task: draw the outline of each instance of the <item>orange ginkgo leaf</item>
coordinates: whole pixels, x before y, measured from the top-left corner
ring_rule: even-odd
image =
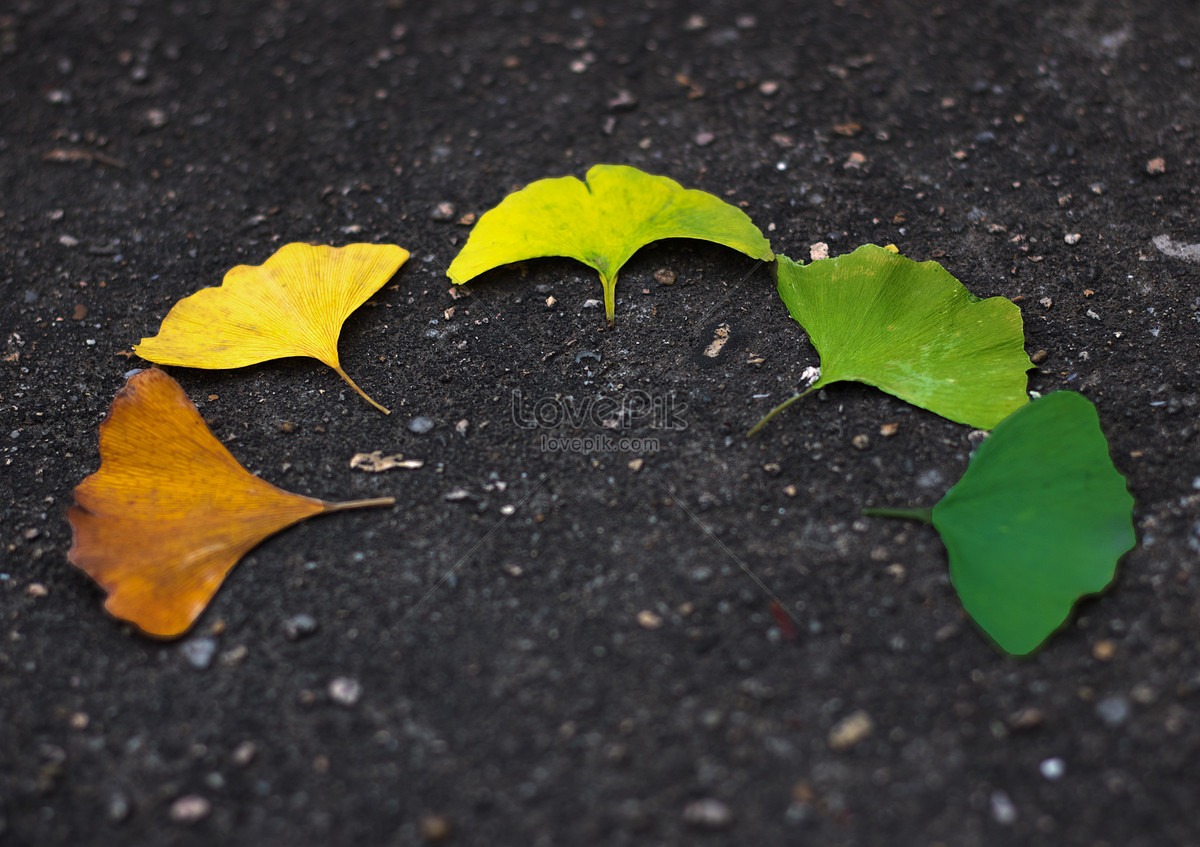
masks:
[[[90,575],[107,593],[106,609],[116,617],[133,623],[148,635],[168,639],[184,634],[207,605],[230,570],[254,546],[285,527],[316,514],[361,507],[394,504],[393,497],[332,503],[285,492],[247,472],[212,434],[178,383],[160,369],[135,371],[115,399],[99,433],[101,468],[75,488],[76,505],[67,512],[74,534],[67,560]]]
[[[340,248],[292,242],[282,247],[261,266],[239,265],[228,271],[221,286],[205,288],[179,301],[163,320],[158,334],[134,346],[138,356],[159,364],[213,369],[242,367],[282,357],[305,356],[315,358],[334,369],[358,394],[385,413],[389,411],[371,398],[341,369],[337,346],[344,320],[390,279],[410,255],[399,246],[359,243]]]

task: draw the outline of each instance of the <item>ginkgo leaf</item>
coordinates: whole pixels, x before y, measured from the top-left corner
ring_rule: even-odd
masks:
[[[600,272],[607,320],[613,322],[617,272],[640,247],[665,238],[692,238],[719,243],[766,262],[774,258],[769,242],[743,211],[704,191],[683,188],[676,181],[621,165],[595,165],[586,173],[586,183],[572,176],[539,180],[507,196],[501,203],[481,216],[468,240],[447,271],[447,276],[458,285],[498,266],[534,258],[557,256],[574,258]]]
[[[186,633],[239,559],[262,540],[292,524],[316,514],[361,507],[394,504],[393,498],[330,503],[285,492],[247,472],[210,432],[180,386],[162,370],[152,369],[136,371],[117,395],[99,431],[101,467],[75,489],[75,504],[68,513],[74,540],[67,559],[90,575],[108,594],[106,609],[157,638],[174,638]]]
[[[221,286],[205,288],[179,301],[166,316],[156,337],[145,338],[134,349],[141,358],[160,364],[212,369],[242,367],[282,357],[303,356],[315,358],[334,369],[358,394],[385,413],[389,411],[372,399],[341,369],[337,347],[341,328],[347,318],[394,275],[410,254],[399,246],[359,243],[340,248],[300,243],[285,244],[261,266],[239,265],[228,271]]]
[[[820,356],[820,377],[807,389],[772,410],[750,432],[757,432],[767,421],[803,395],[835,382],[851,380],[866,383],[949,419],[987,430],[1028,401],[1026,372],[1033,366],[1024,350],[1023,322],[1018,306],[1001,296],[979,300],[937,262],[916,262],[885,248],[866,244],[850,254],[800,265],[783,256],[778,256],[778,291],[793,318],[803,326]]]
[[[1079,394],[1063,391],[1033,401],[1002,421],[979,447],[963,477],[932,510],[867,510],[867,514],[920,519],[934,524],[947,548],[952,582],[968,614],[1006,652],[1020,656],[1033,651],[1066,621],[1074,604],[1083,596],[1102,592],[1112,581],[1119,558],[1137,543],[1132,521],[1133,502],[1122,475],[1114,468],[1094,405]]]

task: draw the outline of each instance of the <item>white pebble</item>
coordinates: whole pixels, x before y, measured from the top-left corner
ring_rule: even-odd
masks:
[[[704,829],[715,830],[724,829],[732,823],[733,814],[730,808],[722,801],[712,798],[708,798],[692,802],[684,809],[683,816],[684,822],[691,826]]]
[[[172,803],[169,812],[170,819],[176,823],[191,824],[199,822],[208,816],[211,811],[211,802],[200,795],[188,795],[179,798]]]
[[[1061,778],[1065,773],[1065,766],[1063,760],[1057,757],[1051,757],[1042,761],[1039,766],[1039,770],[1044,778],[1051,781],[1056,781]]]
[[[1011,825],[1017,820],[1017,810],[1008,794],[1001,790],[995,790],[990,796],[990,810],[995,821],[1003,825]]]
[[[328,688],[330,699],[336,704],[348,707],[355,705],[361,697],[363,689],[361,684],[356,680],[346,677],[339,677],[331,681]]]

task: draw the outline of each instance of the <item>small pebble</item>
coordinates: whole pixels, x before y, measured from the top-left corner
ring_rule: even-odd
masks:
[[[840,721],[830,730],[828,739],[830,747],[834,750],[839,751],[850,749],[871,735],[874,729],[873,720],[867,712],[859,710],[844,718]]]
[[[1147,174],[1156,176],[1165,173],[1166,167],[1164,157],[1156,157],[1149,160],[1146,165],[1146,170]]]
[[[870,444],[870,438],[865,434],[858,434],[853,437],[851,441],[853,447],[858,450],[865,450],[869,448]]]
[[[441,844],[448,840],[452,834],[453,830],[449,819],[441,815],[427,815],[421,819],[419,827],[422,839],[428,844]]]
[[[1106,639],[1097,642],[1093,647],[1092,652],[1094,658],[1100,661],[1108,662],[1115,658],[1117,651],[1116,644],[1110,640]]]
[[[180,650],[186,660],[194,667],[199,670],[207,669],[211,664],[217,649],[217,643],[215,639],[207,637],[197,637],[183,644]]]
[[[867,163],[867,159],[863,153],[855,151],[851,153],[847,159],[843,164],[843,169],[861,169]]]
[[[35,582],[26,587],[28,596],[36,598],[40,598],[48,596],[49,592],[45,585]]]
[[[316,632],[318,628],[317,620],[310,615],[301,613],[287,619],[284,624],[284,632],[287,639],[291,641],[296,641]]]
[[[726,829],[733,822],[733,814],[731,809],[723,802],[714,798],[706,798],[689,803],[685,808],[682,816],[685,824],[701,829],[714,830]]]
[[[1057,757],[1052,757],[1042,761],[1039,766],[1039,770],[1044,778],[1051,781],[1056,781],[1062,778],[1065,773],[1065,766],[1063,760]]]
[[[361,683],[349,677],[338,677],[331,681],[328,687],[328,693],[331,700],[336,704],[347,707],[354,706],[360,699],[363,691]]]
[[[649,610],[642,610],[637,615],[637,622],[643,629],[654,630],[660,628],[663,622],[661,616]]]
[[[1081,233],[1071,233],[1064,236],[1064,240],[1068,245],[1073,245],[1079,242],[1081,238]]]
[[[764,81],[759,86],[759,92],[764,96],[774,96],[779,90],[779,83],[774,81]]]
[[[231,755],[232,762],[239,767],[246,767],[252,762],[256,755],[257,751],[257,747],[255,743],[250,741],[244,741],[235,748]]]
[[[169,814],[170,818],[173,822],[185,824],[194,824],[206,818],[211,813],[211,803],[204,797],[197,795],[186,795],[175,800],[170,807]]]
[[[1047,359],[1048,355],[1047,351],[1043,349],[1039,349],[1030,356],[1030,359],[1033,364],[1038,365],[1045,361]]]
[[[944,483],[944,478],[942,472],[935,468],[921,472],[916,479],[916,483],[919,487],[926,488],[935,489],[943,487]]]
[[[608,101],[607,105],[610,110],[617,111],[626,111],[634,109],[638,103],[637,98],[629,90],[621,89],[616,96]]]
[[[899,426],[897,423],[889,423],[880,425],[879,434],[884,437],[889,437],[893,436],[898,432]]]
[[[694,143],[699,147],[705,147],[711,145],[715,139],[714,133],[706,131],[695,134]]]
[[[1031,707],[1027,707],[1019,710],[1008,717],[1008,724],[1015,729],[1024,730],[1036,728],[1044,724],[1045,720],[1045,715],[1041,710]]]
[[[1143,705],[1149,705],[1153,703],[1157,700],[1157,693],[1154,688],[1145,683],[1139,683],[1133,687],[1130,693],[1131,699],[1136,703]]]
[[[1103,699],[1096,704],[1095,709],[1097,714],[1107,726],[1114,728],[1119,727],[1127,721],[1131,712],[1131,706],[1129,700],[1123,696],[1115,695]]]
[[[640,471],[644,464],[644,459],[640,458],[636,458],[628,462],[629,469],[635,472]]]
[[[109,798],[106,809],[106,813],[109,820],[114,823],[121,823],[129,817],[131,810],[130,800],[123,794],[119,792],[114,792]]]
[[[1017,818],[1017,810],[1008,794],[1001,790],[995,790],[990,794],[989,803],[992,816],[996,822],[1006,826],[1014,823]]]
[[[246,645],[239,645],[225,652],[221,656],[221,663],[225,666],[231,667],[240,664],[248,656],[249,650]]]
[[[454,205],[448,202],[438,203],[430,213],[430,218],[435,221],[446,222],[454,220],[456,213]]]
[[[449,502],[459,502],[467,499],[471,497],[471,493],[462,487],[456,488],[445,494],[443,499]]]
[[[934,638],[937,643],[944,643],[956,637],[961,632],[961,628],[957,622],[949,622],[938,629],[935,633]]]
[[[419,434],[423,434],[427,433],[433,429],[435,425],[433,420],[425,416],[419,416],[411,419],[408,424],[408,429],[414,433]]]
[[[674,285],[677,279],[676,273],[668,269],[659,269],[654,274],[654,278],[660,285],[667,286]]]

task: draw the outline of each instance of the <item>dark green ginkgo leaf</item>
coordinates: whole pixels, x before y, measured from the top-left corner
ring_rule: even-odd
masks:
[[[501,203],[481,216],[468,240],[446,273],[455,284],[462,284],[484,272],[506,264],[534,258],[563,256],[575,259],[597,270],[601,276],[607,320],[614,321],[616,274],[638,249],[652,242],[669,238],[692,238],[718,243],[767,262],[774,257],[769,242],[743,211],[704,191],[684,188],[673,180],[621,165],[596,165],[587,172],[585,182],[571,176],[538,180],[506,197]]]
[[[820,356],[820,377],[811,387],[775,408],[754,427],[752,433],[804,394],[838,381],[856,381],[873,385],[904,400],[958,422],[988,430],[1026,402],[1027,370],[1033,366],[1025,352],[1020,308],[1004,297],[977,299],[937,262],[917,262],[879,246],[864,245],[850,254],[802,265],[778,255],[778,291],[793,318],[803,326]]]
[[[1022,656],[1034,650],[1066,621],[1074,604],[1083,596],[1102,592],[1112,581],[1119,558],[1137,543],[1132,522],[1133,501],[1122,475],[1114,468],[1094,405],[1080,394],[1062,391],[1051,394],[1026,405],[1001,422],[977,450],[964,476],[931,511],[868,510],[868,514],[928,520],[938,530],[948,550],[951,580],[970,617],[1006,652]]]

